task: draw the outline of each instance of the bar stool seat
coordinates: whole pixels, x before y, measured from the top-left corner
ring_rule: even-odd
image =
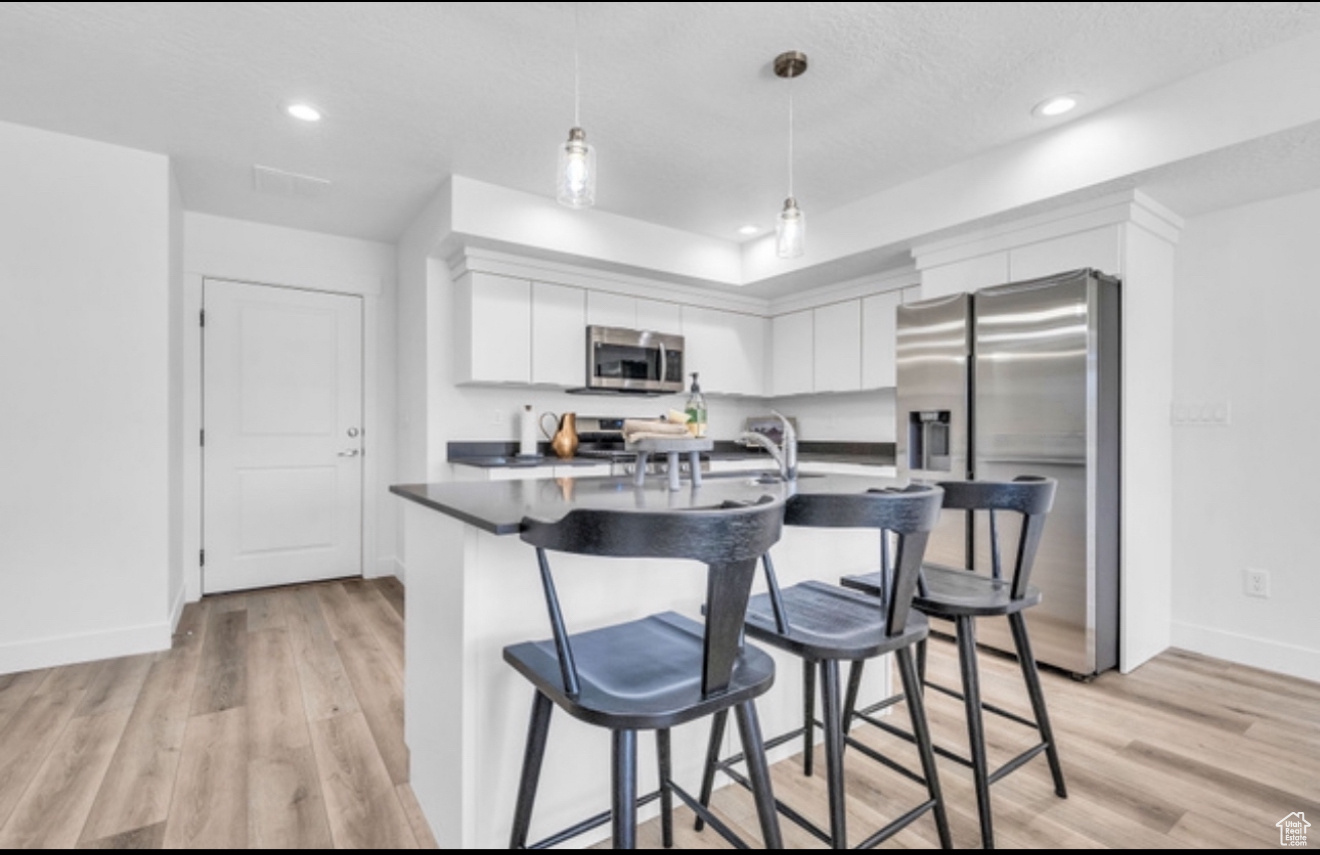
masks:
[[[902,629],[894,636],[888,636],[888,625],[882,613],[878,614],[874,599],[866,595],[816,581],[806,581],[781,590],[781,601],[790,618],[788,630],[780,634],[777,628],[772,600],[769,593],[754,594],[749,604],[746,622],[749,635],[762,641],[769,635],[775,635],[775,645],[810,660],[836,659],[847,660],[871,658],[915,643],[927,637],[929,623],[923,614],[910,612]]]
[[[728,689],[717,695],[703,695],[701,684],[704,628],[701,623],[671,611],[570,636],[578,665],[579,691],[576,696],[565,693],[554,639],[512,645],[505,650],[504,659],[571,716],[594,725],[645,730],[674,727],[759,696],[770,687],[775,672],[773,658],[755,647],[745,647],[734,663]]]
[[[752,776],[754,797],[764,845],[780,849],[781,840],[754,700],[772,686],[775,674],[774,660],[764,652],[742,643],[742,621],[759,557],[781,536],[784,502],[768,496],[753,504],[729,503],[710,508],[664,511],[575,509],[556,522],[523,519],[521,538],[535,547],[553,637],[513,644],[504,649],[504,659],[533,684],[535,690],[510,842],[511,848],[526,848],[552,712],[556,706],[579,720],[611,730],[611,808],[529,846],[544,849],[611,822],[615,848],[635,848],[637,806],[660,799],[663,845],[672,846],[672,798],[676,795],[729,841],[744,848],[747,842],[671,779],[670,728],[710,715],[735,712]],[[706,565],[705,623],[669,611],[572,635],[565,625],[548,558],[549,551],[598,556],[687,559]],[[658,762],[658,790],[638,795],[636,760],[638,731],[655,731]]]
[[[914,599],[914,606],[925,613],[937,616],[996,616],[1012,614],[1041,603],[1041,592],[1032,585],[1021,598],[1014,599],[1011,582],[970,573],[965,569],[925,563],[922,569],[922,577],[927,594],[918,593]],[[842,583],[873,595],[879,593],[876,584],[865,582],[865,576],[853,577]]]

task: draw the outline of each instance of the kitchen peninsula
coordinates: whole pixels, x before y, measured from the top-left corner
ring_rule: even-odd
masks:
[[[523,517],[552,521],[576,508],[681,510],[769,496],[791,501],[795,495],[857,492],[898,483],[891,478],[825,475],[791,483],[734,473],[731,477],[708,477],[699,488],[667,489],[664,478],[650,478],[639,488],[628,478],[563,478],[482,483],[454,482],[390,487],[402,499],[409,572],[406,622],[405,725],[412,788],[442,848],[507,846],[532,695],[527,683],[501,660],[504,645],[550,635],[533,549],[517,537]],[[698,619],[705,590],[705,569],[697,563],[552,554],[555,581],[570,633],[671,609]],[[570,825],[609,806],[609,738],[562,714],[553,719],[531,836]],[[774,552],[782,585],[813,577],[834,582],[839,575],[875,568],[880,548],[873,531],[786,529]],[[796,727],[800,718],[799,663],[776,654],[777,686],[757,703],[766,738]],[[675,778],[694,784],[699,779],[708,729],[700,723],[673,731]],[[653,740],[639,740],[640,787],[648,790],[654,778]],[[885,669],[872,668],[862,697],[877,696],[887,689]],[[772,760],[797,750],[786,745]]]

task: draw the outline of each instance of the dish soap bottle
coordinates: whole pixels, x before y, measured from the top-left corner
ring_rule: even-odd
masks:
[[[689,432],[696,438],[701,438],[705,436],[707,427],[707,404],[698,384],[698,373],[693,371],[690,393],[686,407],[686,412],[690,418],[687,424]]]

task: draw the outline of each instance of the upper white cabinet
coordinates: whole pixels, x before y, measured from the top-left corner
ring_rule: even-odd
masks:
[[[585,381],[587,292],[581,288],[534,281],[531,285],[531,383],[571,388],[584,386]]]
[[[587,324],[677,334],[681,327],[681,312],[679,304],[600,291],[587,291]]]
[[[896,310],[902,302],[900,290],[865,297],[861,302],[862,324],[861,347],[861,387],[865,389],[887,388],[896,386]]]
[[[813,312],[809,310],[775,316],[771,323],[772,337],[771,396],[781,396],[812,392],[814,383],[813,371],[814,329]]]
[[[669,334],[679,334],[682,328],[681,309],[679,304],[643,298],[636,298],[636,329]]]
[[[460,383],[531,383],[531,285],[530,281],[476,272],[466,272],[455,282],[455,314],[456,380]]]
[[[850,300],[838,303],[813,309],[813,392],[855,391],[862,388],[862,306],[860,300]]]
[[[761,397],[765,394],[765,360],[767,323],[764,318],[739,313],[684,305],[681,312],[682,331],[685,341],[686,373],[699,372],[702,391],[708,393]]]
[[[587,324],[595,326],[604,326],[628,328],[636,328],[636,298],[630,296],[600,291],[588,291],[586,300],[587,312]]]
[[[926,269],[921,272],[921,300],[965,292],[973,292],[981,288],[1007,283],[1009,279],[1009,259],[1007,251],[999,251]]]

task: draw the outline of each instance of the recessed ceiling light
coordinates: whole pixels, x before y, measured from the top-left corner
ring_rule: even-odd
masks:
[[[1049,98],[1037,104],[1032,110],[1032,114],[1038,117],[1053,117],[1069,112],[1078,105],[1078,95],[1070,93]]]
[[[760,229],[758,226],[749,224],[743,226],[738,229],[738,233],[745,236],[750,236],[759,233]]]
[[[321,120],[322,116],[321,112],[314,107],[305,103],[300,102],[287,105],[286,111],[291,117],[307,122],[316,122]]]

